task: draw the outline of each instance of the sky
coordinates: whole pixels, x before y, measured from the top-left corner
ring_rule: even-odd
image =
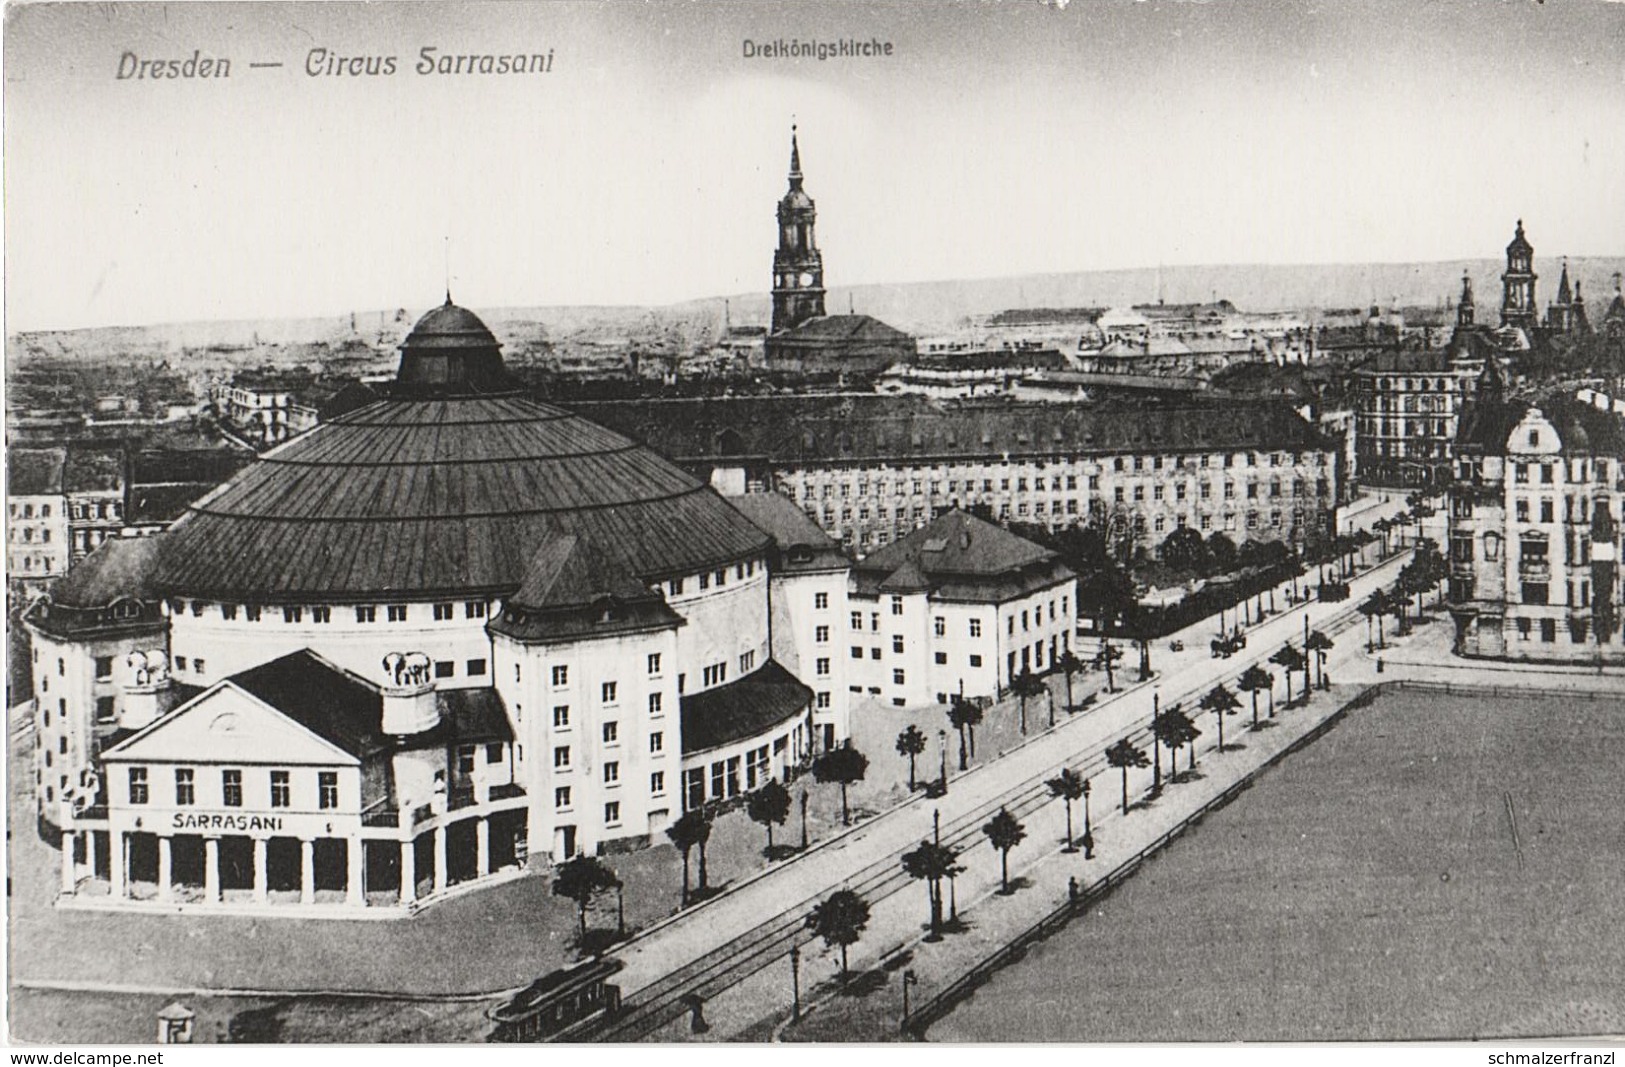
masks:
[[[768,288],[777,199],[784,192],[791,120],[796,121],[830,286],[1184,264],[1389,262],[1498,256],[1519,217],[1540,255],[1617,255],[1625,244],[1625,3],[1596,0],[1279,0],[894,3],[559,3],[34,4],[8,7],[4,46],[6,331],[220,319],[322,316],[435,302],[449,281],[458,302],[473,307],[664,303]],[[425,46],[446,54],[553,53],[547,74],[424,76],[413,70]],[[890,57],[746,59],[745,41],[890,41]],[[197,53],[232,61],[229,80],[118,78],[121,64]],[[393,76],[310,76],[311,51],[396,58]]]

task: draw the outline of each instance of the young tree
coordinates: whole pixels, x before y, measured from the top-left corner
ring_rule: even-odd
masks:
[[[1306,649],[1315,656],[1317,683],[1322,689],[1326,687],[1324,669],[1328,651],[1335,647],[1334,641],[1322,631],[1315,630],[1310,635],[1306,643]]]
[[[932,937],[940,937],[942,917],[941,882],[943,878],[953,878],[964,869],[956,864],[958,854],[948,847],[924,840],[919,848],[903,855],[901,861],[904,871],[912,878],[926,882],[930,904],[930,928]]]
[[[1144,750],[1135,746],[1125,737],[1105,750],[1108,766],[1122,770],[1122,804],[1124,815],[1128,813],[1128,792],[1127,777],[1129,769],[1149,766],[1149,761]]]
[[[1210,557],[1208,546],[1201,533],[1191,526],[1180,526],[1163,541],[1160,551],[1163,562],[1172,569],[1201,573],[1207,567]]]
[[[959,695],[951,696],[947,714],[951,723],[958,731],[960,746],[959,756],[960,770],[964,772],[968,767],[966,740],[968,729],[970,740],[970,754],[974,756],[974,728],[983,721],[984,713],[980,705]]]
[[[1001,853],[1001,891],[1007,895],[1010,891],[1008,873],[1008,857],[1010,850],[1024,840],[1026,834],[1024,826],[1005,808],[1001,809],[982,829],[993,847]]]
[[[786,786],[776,779],[770,779],[767,783],[747,796],[746,808],[749,819],[765,826],[767,833],[767,850],[770,858],[773,850],[773,831],[775,825],[783,825],[789,816],[792,806],[792,798]]]
[[[1380,589],[1374,591],[1366,600],[1359,605],[1357,610],[1366,618],[1368,626],[1368,653],[1373,647],[1371,622],[1374,618],[1378,621],[1378,640],[1381,641],[1381,619],[1388,613],[1384,595]],[[1376,647],[1386,647],[1384,643]]]
[[[709,814],[703,808],[687,811],[666,830],[668,837],[681,854],[683,862],[683,878],[681,903],[686,906],[690,895],[690,854],[695,847],[702,846],[708,840],[711,822]],[[704,886],[704,876],[702,863],[702,889]]]
[[[1076,710],[1073,694],[1073,676],[1084,668],[1084,664],[1069,647],[1060,655],[1054,665],[1063,672],[1066,684],[1067,700],[1066,706],[1069,714]]]
[[[1389,540],[1388,535],[1395,525],[1389,518],[1380,518],[1372,524],[1371,529],[1379,535],[1380,539],[1382,556],[1386,557],[1389,553]]]
[[[1290,706],[1292,699],[1292,672],[1304,669],[1305,657],[1288,642],[1279,650],[1271,656],[1269,661],[1282,667],[1285,675],[1287,690],[1287,701]]]
[[[1106,671],[1108,683],[1107,688],[1109,692],[1116,692],[1113,668],[1114,664],[1123,657],[1122,650],[1117,646],[1112,644],[1109,640],[1104,640],[1095,659],[1095,665],[1102,668]]]
[[[1222,532],[1215,532],[1207,539],[1207,547],[1212,573],[1221,574],[1229,573],[1237,567],[1238,551],[1234,541]]]
[[[1259,723],[1257,704],[1257,693],[1262,690],[1271,692],[1273,684],[1273,676],[1260,666],[1255,664],[1242,673],[1237,682],[1238,690],[1250,694],[1253,724],[1255,730]]]
[[[1232,715],[1242,705],[1234,693],[1221,683],[1212,689],[1201,698],[1200,705],[1203,709],[1214,712],[1218,721],[1218,747],[1220,752],[1224,752],[1223,725],[1225,715]]]
[[[1066,836],[1066,851],[1075,853],[1076,849],[1073,838],[1072,803],[1084,796],[1086,779],[1076,771],[1070,768],[1063,768],[1057,776],[1048,780],[1046,784],[1052,796],[1062,799],[1065,806],[1067,831]]]
[[[1188,744],[1192,744],[1191,767],[1195,767],[1194,740],[1200,733],[1191,718],[1182,711],[1181,705],[1176,703],[1161,713],[1154,727],[1159,742],[1170,750],[1170,764],[1169,781],[1177,781],[1177,750]]]
[[[1027,704],[1029,699],[1047,691],[1047,686],[1039,677],[1024,667],[1012,680],[1011,689],[1019,697],[1020,713],[1020,731],[1023,736],[1027,733]],[[1053,725],[1053,707],[1051,713],[1051,725]]]
[[[850,739],[840,747],[826,751],[815,760],[812,768],[815,780],[822,783],[837,782],[841,788],[843,825],[850,826],[848,799],[848,788],[865,777],[868,762],[867,757],[851,745]]]
[[[841,976],[844,981],[848,974],[848,947],[859,940],[870,918],[870,907],[858,894],[848,889],[842,889],[834,892],[822,902],[816,905],[805,921],[805,927],[823,939],[826,945],[839,948],[841,957]]]
[[[581,939],[585,942],[587,931],[586,913],[593,900],[600,894],[616,888],[621,884],[614,871],[595,856],[579,855],[562,864],[556,869],[551,890],[553,895],[563,897],[575,902],[578,908]]]
[[[916,787],[916,759],[927,748],[927,739],[915,724],[910,723],[898,736],[896,742],[896,751],[908,760],[909,768],[908,788],[912,792]]]

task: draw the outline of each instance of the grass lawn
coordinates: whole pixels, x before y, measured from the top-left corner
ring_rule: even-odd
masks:
[[[935,1041],[1256,1041],[1452,1039],[1620,1033],[1625,1026],[1625,896],[1618,884],[1624,867],[1625,719],[1621,706],[1602,701],[1480,700],[1401,694],[1354,712],[1323,738],[1264,775],[1252,789],[1179,840],[1097,908],[1000,973],[929,1032]]]

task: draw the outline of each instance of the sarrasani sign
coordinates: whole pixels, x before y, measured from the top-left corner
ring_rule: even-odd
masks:
[[[187,834],[208,836],[243,835],[258,837],[285,836],[303,838],[350,835],[357,828],[358,818],[352,813],[265,812],[145,809],[127,807],[110,814],[114,829],[133,832],[147,832],[165,836]]]

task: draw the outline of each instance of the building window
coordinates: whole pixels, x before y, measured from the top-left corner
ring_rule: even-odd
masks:
[[[649,694],[648,701],[648,712],[650,716],[660,716],[663,712],[663,695],[657,692]]]
[[[312,621],[316,623],[331,623],[331,608],[326,606],[317,606],[311,608]]]
[[[131,767],[128,772],[129,802],[133,805],[146,805],[149,799],[148,784],[148,770],[144,767]]]
[[[499,742],[486,743],[486,760],[487,764],[492,764],[501,763],[503,756],[503,744]]]
[[[669,579],[667,584],[668,594],[672,596],[682,595],[684,588],[684,580],[681,578]]]
[[[602,739],[605,744],[618,744],[618,721],[607,721],[602,724]]]
[[[831,662],[829,658],[817,658],[815,666],[817,676],[824,677],[830,675],[831,671]]]
[[[434,665],[434,674],[436,678],[449,678],[454,676],[454,663],[451,661],[436,661]]]
[[[894,685],[901,685],[905,684],[905,671],[901,669],[894,669],[892,673],[893,681]]]
[[[608,826],[615,826],[620,824],[621,818],[620,812],[622,807],[619,802],[615,801],[605,803],[605,824]]]
[[[649,737],[649,751],[652,753],[659,753],[663,751],[663,732],[656,731],[651,733]]]
[[[303,615],[303,608],[300,606],[284,606],[283,611],[284,619],[285,623],[292,624],[301,623]]]
[[[112,677],[113,657],[109,656],[95,657],[95,681],[110,681]]]
[[[821,691],[815,694],[815,707],[822,710],[831,708],[831,693],[827,691]]]
[[[270,774],[270,807],[275,808],[285,808],[291,806],[290,772],[283,770],[272,770]]]
[[[608,761],[603,766],[603,781],[607,784],[619,783],[619,765],[618,761]]]
[[[647,668],[649,676],[658,676],[661,672],[661,653],[653,653],[648,655],[647,660]]]
[[[827,592],[818,592],[814,594],[814,606],[816,610],[827,610],[829,606],[829,596]]]
[[[338,773],[333,771],[320,771],[318,775],[319,808],[323,810],[333,810],[339,808],[338,791]]]
[[[570,723],[570,710],[568,705],[558,705],[553,708],[553,722],[554,728],[559,729],[568,728]]]
[[[115,698],[111,696],[96,697],[95,710],[96,722],[101,723],[109,723],[115,720]],[[49,716],[48,710],[45,715]]]
[[[850,613],[851,629],[855,631],[861,631],[863,627],[862,611],[854,611]]]
[[[466,661],[467,674],[471,676],[482,676],[486,674],[487,666],[486,660],[482,658],[470,659]]]
[[[981,620],[976,618],[969,619],[969,636],[973,638],[978,638],[982,636],[982,631]]]
[[[665,792],[665,773],[662,771],[651,772],[650,779],[650,793],[654,796],[662,796]]]
[[[174,657],[175,665],[176,672],[184,672],[187,668],[187,657],[178,655]]]
[[[571,788],[567,786],[563,786],[555,788],[555,808],[560,811],[569,810],[571,806]]]
[[[487,613],[487,606],[485,602],[481,601],[469,601],[465,603],[465,616],[469,619],[474,619],[485,618]]]
[[[245,605],[244,609],[245,613],[245,617],[247,621],[256,622],[261,621],[262,609],[259,605]]]
[[[851,646],[851,658],[861,660],[863,657],[863,650],[861,646]]]
[[[944,637],[946,634],[946,621],[945,617],[938,616],[934,618],[933,625],[934,635],[938,637]]]
[[[815,629],[815,642],[821,644],[828,643],[830,636],[830,630],[828,626],[817,626]]]
[[[195,770],[188,768],[176,768],[175,773],[175,798],[177,806],[190,806],[195,804]]]
[[[617,701],[618,683],[613,681],[609,681],[601,684],[601,703],[608,705],[614,705]]]
[[[241,807],[243,803],[242,782],[242,772],[238,769],[227,769],[222,771],[222,799],[225,807]]]
[[[376,623],[376,606],[357,606],[355,609],[355,616],[358,623]]]
[[[752,650],[740,655],[739,660],[739,667],[741,675],[750,673],[754,668],[754,658],[755,652]]]
[[[388,622],[403,622],[407,621],[407,605],[401,604],[395,604],[393,605],[388,605],[386,611],[386,618]]]
[[[570,766],[570,750],[569,746],[559,746],[554,748],[553,761],[555,769],[568,769]]]
[[[1556,640],[1556,620],[1552,619],[1540,619],[1541,639],[1543,643],[1554,643]]]
[[[971,654],[969,657],[969,665],[972,667],[981,667],[983,660],[981,654]]]
[[[450,603],[435,603],[432,607],[434,621],[447,621],[453,619],[453,605]]]
[[[890,599],[891,607],[891,614],[895,616],[899,616],[903,614],[903,597],[899,595],[892,595]]]
[[[568,685],[569,673],[569,668],[565,665],[556,665],[552,667],[551,676],[553,687],[562,687]]]

